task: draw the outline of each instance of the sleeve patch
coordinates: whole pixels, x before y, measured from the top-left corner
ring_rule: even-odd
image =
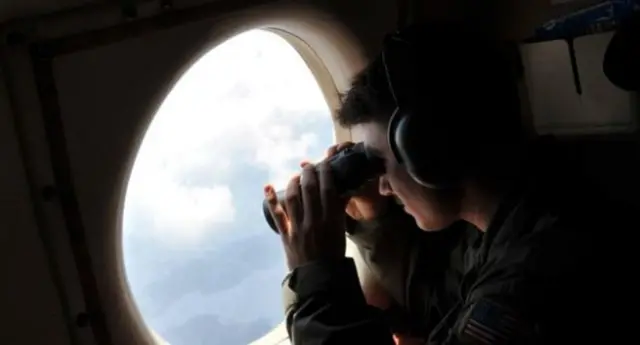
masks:
[[[494,302],[483,299],[474,304],[464,325],[461,334],[466,343],[494,345],[497,344],[505,344],[522,335],[523,324],[516,314]]]

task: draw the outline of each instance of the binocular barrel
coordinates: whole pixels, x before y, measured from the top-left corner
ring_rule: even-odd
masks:
[[[381,158],[368,152],[364,147],[364,143],[360,142],[339,152],[335,155],[328,158],[336,189],[341,196],[347,196],[357,190],[366,182],[384,173],[384,163]],[[265,218],[271,229],[277,233],[278,231],[274,221],[270,214],[267,199],[263,200],[263,211]],[[282,203],[284,199],[284,189],[276,192],[278,202]]]

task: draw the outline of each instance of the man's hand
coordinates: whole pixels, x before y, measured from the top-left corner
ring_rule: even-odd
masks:
[[[357,221],[368,220],[374,219],[381,215],[386,209],[390,200],[389,198],[381,195],[378,190],[378,179],[375,179],[362,186],[358,192],[347,202],[346,213],[352,218]],[[346,142],[332,146],[327,149],[327,158],[332,156],[344,149],[355,145],[351,142]]]
[[[269,204],[269,210],[273,218],[282,240],[288,265],[291,270],[299,266],[315,261],[339,259],[345,257],[346,245],[346,238],[344,232],[344,214],[345,202],[338,195],[332,178],[330,168],[326,160],[315,166],[308,164],[304,166],[302,174],[291,179],[285,192],[284,209],[278,200],[272,186],[266,186],[265,191],[265,196]]]

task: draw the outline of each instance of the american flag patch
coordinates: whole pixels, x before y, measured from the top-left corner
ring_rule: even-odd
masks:
[[[514,336],[522,331],[522,325],[519,319],[510,311],[491,301],[483,299],[473,305],[470,314],[462,331],[463,338],[469,342],[488,345],[503,344],[513,341]]]

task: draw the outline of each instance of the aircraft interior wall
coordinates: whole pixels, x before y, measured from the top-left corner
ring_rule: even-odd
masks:
[[[638,121],[640,117],[640,109],[638,105],[638,94],[619,89],[609,82],[602,70],[603,55],[613,33],[602,33],[578,38],[573,42],[575,51],[576,71],[572,71],[570,51],[568,42],[561,40],[521,45],[521,49],[529,107],[534,128],[541,134],[552,134],[560,138],[593,185],[584,188],[600,188],[611,198],[623,202],[634,209],[640,209],[640,205],[637,196],[640,191],[640,182],[638,172],[637,159],[640,152],[639,148]]]
[[[92,29],[124,24],[117,7],[84,12],[81,16],[48,17],[29,28],[29,41],[3,46],[3,66],[11,72],[5,79],[12,92],[13,116],[3,116],[3,121],[15,121],[23,138],[23,155],[10,152],[15,158],[9,166],[18,169],[15,180],[9,176],[1,181],[10,184],[9,194],[14,199],[22,194],[22,200],[12,200],[11,221],[23,220],[27,225],[15,223],[5,227],[15,239],[1,242],[6,251],[20,249],[24,256],[12,255],[13,268],[4,270],[6,279],[13,282],[4,300],[17,312],[6,316],[27,319],[24,327],[4,328],[0,337],[3,344],[99,344],[154,343],[128,294],[120,254],[120,213],[129,172],[139,144],[155,110],[180,75],[202,54],[231,35],[256,27],[268,27],[294,34],[287,40],[304,39],[299,50],[310,42],[324,50],[317,53],[325,58],[321,61],[308,56],[307,63],[332,74],[323,87],[328,101],[348,85],[350,75],[362,67],[366,55],[376,51],[381,35],[395,26],[395,6],[389,1],[366,2],[366,16],[354,16],[364,10],[352,2],[308,2],[308,4],[261,6],[236,10],[233,6],[205,6],[206,17],[191,10],[191,19],[159,29],[151,22],[141,35],[121,38],[117,29],[112,42],[78,48],[72,38],[69,51],[53,57],[49,63],[32,58],[29,43],[42,39],[66,36]],[[152,6],[141,10],[140,17],[157,15],[158,10]],[[57,274],[57,287],[34,283],[41,280],[51,285],[50,274]],[[27,171],[35,193],[29,196],[25,174],[19,170]],[[29,285],[37,297],[17,293]],[[45,310],[52,318],[33,317],[36,310]],[[39,230],[45,232],[46,240],[36,239]],[[338,130],[337,135],[347,140],[348,132]],[[378,24],[372,28],[368,22],[376,18]],[[40,230],[33,223],[35,219],[42,223]],[[40,248],[44,240],[48,250]],[[50,262],[58,266],[54,268],[46,266]]]
[[[23,162],[23,154],[13,118],[9,116],[12,112],[5,85],[3,82],[0,86],[0,196],[0,206],[2,218],[0,236],[0,250],[3,256],[0,266],[3,284],[0,290],[0,306],[3,324],[0,341],[7,344],[39,343],[48,338],[55,344],[67,344],[69,340],[66,334],[64,311],[61,305],[54,275],[59,274],[47,254],[42,231],[31,205],[33,196],[40,197],[40,190],[29,185]]]
[[[0,206],[0,273],[4,281],[0,293],[3,326],[0,330],[0,344],[70,344],[74,345],[149,344],[157,343],[147,331],[130,297],[122,269],[120,241],[120,214],[127,181],[136,151],[155,110],[180,75],[202,54],[227,37],[253,27],[268,27],[292,34],[286,38],[302,53],[307,46],[307,62],[319,80],[327,102],[335,108],[339,91],[347,89],[350,77],[377,51],[381,37],[396,26],[398,12],[415,21],[429,16],[441,6],[423,1],[354,1],[334,0],[280,1],[242,9],[230,1],[173,1],[173,8],[162,8],[159,1],[140,1],[138,19],[124,20],[118,4],[99,4],[87,9],[68,10],[61,14],[29,18],[31,8],[25,3],[16,16],[34,19],[8,22],[0,30],[4,37],[0,49]],[[637,95],[613,89],[598,68],[607,35],[582,39],[577,52],[583,84],[582,95],[576,93],[564,42],[536,43],[521,47],[525,71],[523,90],[533,125],[544,131],[581,138],[577,149],[585,165],[610,192],[638,205],[637,163],[628,156],[638,158]],[[572,4],[536,6],[533,0],[518,5],[519,21],[506,20],[507,36],[520,36],[539,23],[577,5]],[[97,32],[80,39],[59,38],[108,27],[115,27],[107,36]],[[542,61],[556,58],[555,69],[544,69]],[[337,127],[337,139],[349,139],[349,132]],[[103,39],[103,43],[83,47],[80,43]],[[36,13],[54,11],[44,5]],[[549,74],[559,77],[550,84]],[[181,15],[171,15],[173,11],[185,10]],[[577,1],[582,4],[596,1]]]

